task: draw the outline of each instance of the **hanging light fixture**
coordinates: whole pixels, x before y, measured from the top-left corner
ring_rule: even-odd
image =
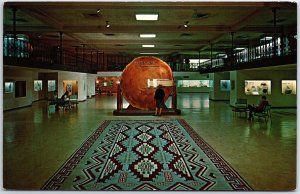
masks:
[[[189,27],[188,26],[189,21],[186,21],[186,23],[184,25],[185,28]]]
[[[110,26],[109,21],[106,21],[106,27],[109,28]]]

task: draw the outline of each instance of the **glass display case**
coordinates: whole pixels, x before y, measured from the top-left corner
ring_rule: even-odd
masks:
[[[270,95],[271,93],[271,80],[245,80],[245,94],[248,95]]]
[[[282,94],[296,94],[296,80],[282,80]]]
[[[42,80],[34,80],[34,91],[42,91]]]
[[[178,80],[177,85],[179,87],[209,87],[209,80]]]
[[[56,89],[56,81],[54,80],[48,80],[48,91],[55,91]]]
[[[5,82],[5,87],[4,85],[5,89],[5,93],[13,93],[14,89],[14,82]]]
[[[220,90],[223,91],[230,91],[230,80],[220,80]]]

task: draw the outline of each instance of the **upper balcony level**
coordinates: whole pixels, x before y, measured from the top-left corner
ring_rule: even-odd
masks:
[[[66,50],[62,49],[62,46],[55,46],[44,43],[39,40],[35,39],[30,40],[25,36],[20,35],[15,38],[11,35],[4,35],[3,50],[4,65],[11,65],[45,69],[61,70],[79,72],[92,73],[96,74],[99,71],[122,71],[131,60],[138,56],[117,55],[113,55],[95,51],[84,52],[84,47],[74,47],[74,51]],[[191,60],[183,56],[176,56],[176,58],[169,56],[158,56],[167,63],[168,63],[173,71],[182,71],[206,73],[244,69],[289,64],[296,63],[297,43],[296,36],[284,36],[276,38],[276,42],[271,38],[265,40],[256,45],[250,45],[246,48],[233,48],[231,53],[223,54],[218,57],[211,55],[209,59],[203,59]],[[201,62],[203,60],[206,62]]]

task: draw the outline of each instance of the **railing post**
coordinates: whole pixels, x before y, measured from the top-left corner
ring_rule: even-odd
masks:
[[[82,65],[84,65],[85,55],[85,44],[82,44]]]
[[[78,46],[75,46],[75,56],[76,54],[75,59],[75,63],[77,67],[78,64]]]
[[[91,62],[91,67],[93,63],[93,51],[91,51],[91,60],[90,58]]]
[[[275,39],[277,39],[276,28],[276,13],[278,8],[272,8],[273,16],[274,33],[273,38],[273,53],[275,57],[277,54],[277,43],[276,45],[277,40]]]
[[[210,61],[211,59],[210,67],[212,70],[213,65],[212,60],[212,43],[210,41]]]
[[[17,41],[16,26],[16,16],[17,8],[14,7],[12,10],[13,12],[13,56],[16,57],[17,55],[17,47],[16,43]]]
[[[63,32],[59,32],[60,38],[60,44],[59,49],[60,57],[59,61],[60,59],[59,63],[62,64],[63,64],[63,45],[62,40]]]

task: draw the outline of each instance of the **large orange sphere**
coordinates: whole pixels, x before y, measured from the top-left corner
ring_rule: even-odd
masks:
[[[173,80],[173,76],[172,71],[168,64],[156,57],[145,56],[143,57],[139,57],[130,62],[123,71],[120,82],[121,86],[122,94],[128,103],[134,107],[139,109],[146,110],[155,109],[155,102],[154,97],[156,88],[152,87],[148,87],[148,80],[159,79],[164,79]],[[165,94],[165,102],[172,91],[172,87],[163,87]]]

